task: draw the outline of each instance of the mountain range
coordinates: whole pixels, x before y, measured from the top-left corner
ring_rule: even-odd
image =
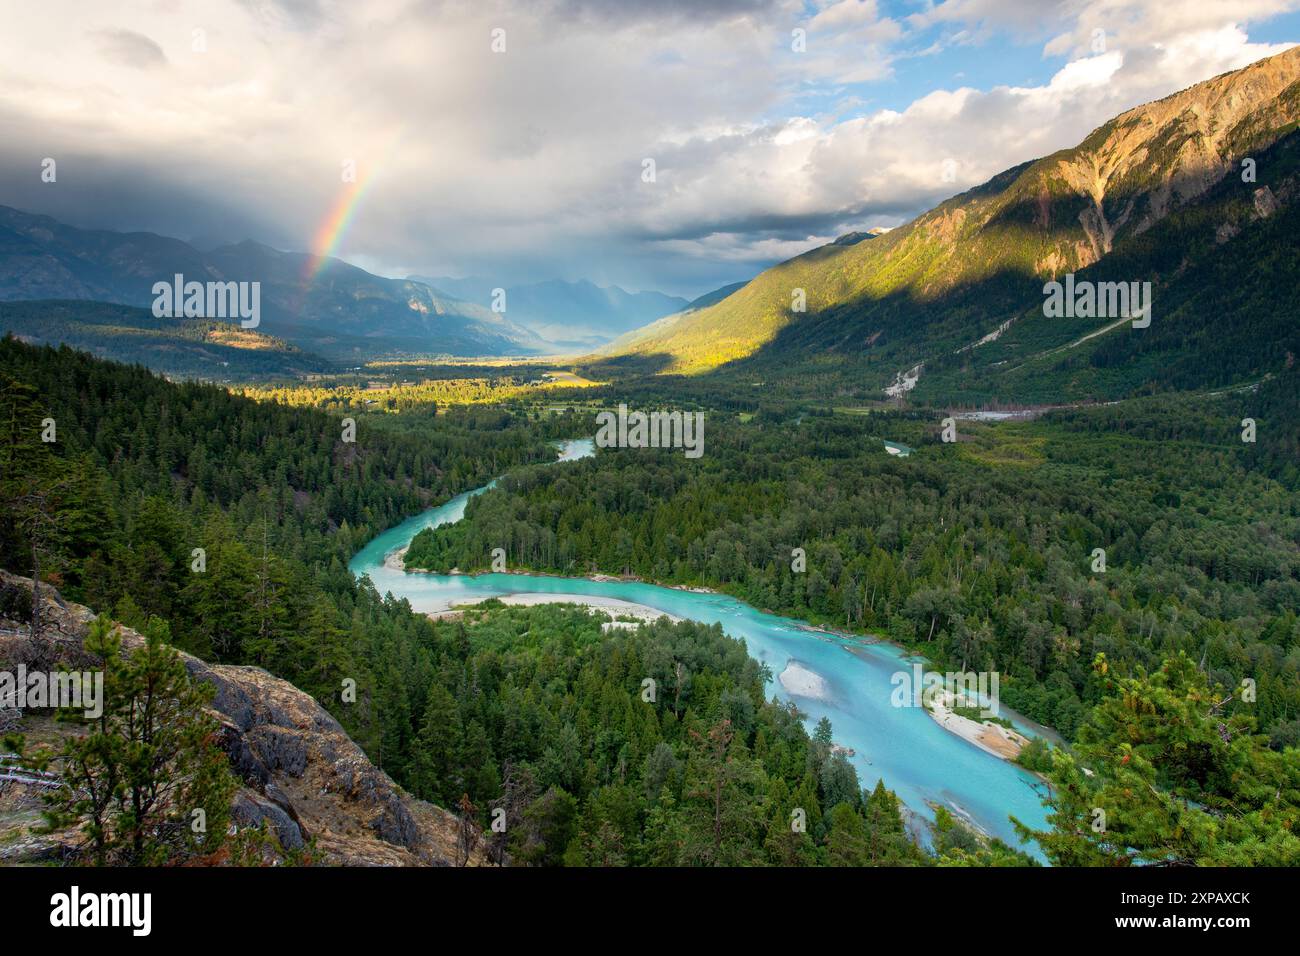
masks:
[[[587,280],[569,281],[557,279],[532,283],[508,285],[482,277],[453,278],[410,276],[411,280],[421,282],[468,302],[490,307],[496,288],[504,289],[505,315],[561,350],[581,351],[601,345],[627,332],[679,311],[691,304],[686,299],[653,291],[629,292],[617,286],[601,287]]]
[[[632,334],[591,359],[593,365],[696,375],[712,372],[843,388],[846,381],[867,394],[955,402],[1103,400],[1152,389],[1215,387],[1292,368],[1300,345],[1297,323],[1297,197],[1300,193],[1300,51],[1298,47],[1119,115],[1087,136],[1078,146],[1017,166],[880,236],[853,234],[775,266],[714,305],[682,312]],[[1045,285],[1071,274],[1080,282],[1151,282],[1153,305],[1150,326],[1099,318],[1048,318],[1044,313]]]
[[[186,281],[260,281],[263,319],[258,331],[301,350],[310,366],[319,357],[338,363],[394,354],[469,356],[531,355],[594,348],[622,333],[685,307],[688,300],[655,292],[629,293],[619,288],[556,280],[508,287],[506,312],[491,309],[493,282],[479,279],[386,279],[337,259],[281,251],[253,241],[203,247],[148,232],[127,233],[80,229],[47,217],[0,206],[0,302],[53,300],[98,302],[143,308],[152,306],[154,283],[182,275]],[[118,310],[114,327],[156,336],[170,331],[151,317]],[[114,343],[97,340],[91,328],[81,328],[77,345],[97,344],[101,352]],[[31,337],[40,337],[30,323],[6,327]],[[66,331],[71,318],[65,310],[50,319]],[[31,310],[9,310],[3,315],[31,319]],[[88,327],[108,328],[103,321],[91,320]]]
[[[106,359],[144,365],[166,376],[220,382],[242,382],[300,378],[339,370],[337,365],[277,338],[230,321],[187,318],[155,317],[150,309],[84,300],[0,301],[0,330],[31,344],[67,345]]]
[[[182,274],[186,281],[260,281],[262,318],[257,330],[334,361],[347,361],[387,354],[505,355],[544,352],[548,345],[529,331],[486,308],[456,300],[421,283],[380,277],[337,259],[280,251],[251,240],[202,251],[183,241],[146,232],[126,233],[75,228],[47,217],[0,206],[0,301],[61,299],[98,301],[147,308],[154,302],[153,284]]]
[[[228,365],[234,353],[260,351],[257,361],[235,365],[254,374],[271,358],[291,374],[380,356],[589,354],[582,364],[594,374],[652,372],[794,382],[805,392],[966,404],[1107,400],[1159,389],[1224,387],[1293,369],[1299,348],[1296,235],[1300,217],[1300,46],[1121,114],[1070,148],[1014,167],[889,231],[855,232],[697,300],[561,280],[504,286],[504,312],[493,311],[494,282],[485,278],[384,278],[335,259],[284,252],[250,241],[204,249],[162,235],[81,229],[0,206],[0,301],[64,300],[0,310],[0,323],[28,338],[68,341],[112,357],[129,357],[158,345],[180,371]],[[154,283],[177,274],[200,281],[259,280],[263,318],[256,335],[232,336],[215,327],[162,323],[129,310],[71,309],[69,299],[148,308]],[[1151,323],[1140,327],[1120,315],[1064,317],[1044,314],[1050,282],[1151,284]]]

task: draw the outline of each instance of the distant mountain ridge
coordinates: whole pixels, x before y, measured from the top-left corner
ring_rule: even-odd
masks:
[[[665,332],[673,329],[680,324],[685,316],[717,304],[744,288],[750,280],[746,280],[727,285],[703,294],[690,302],[682,309],[647,325],[635,329],[610,342],[598,350],[596,354],[606,356],[616,356],[635,348],[636,343],[645,340],[652,340]]]
[[[559,348],[587,349],[607,342],[632,329],[638,328],[689,306],[686,299],[654,291],[629,292],[617,286],[599,286],[588,280],[568,281],[559,279],[508,285],[483,277],[460,278],[411,276],[410,280],[421,282],[462,300],[491,308],[494,289],[501,288],[505,293],[505,316]]]
[[[688,303],[683,311],[702,309],[717,303],[743,288],[747,285],[749,280],[742,280],[716,289],[702,295]]]
[[[144,365],[165,376],[219,382],[264,381],[270,379],[293,379],[312,374],[336,371],[338,366],[273,337],[223,320],[156,318],[149,309],[83,300],[39,300],[0,303],[0,333],[8,333],[31,344],[65,345],[111,360]]]
[[[780,371],[795,375],[852,374],[861,386],[943,400],[1014,398],[1049,401],[1122,395],[1155,384],[1176,368],[1183,387],[1216,384],[1230,365],[1233,377],[1260,374],[1294,361],[1296,257],[1297,123],[1300,119],[1300,47],[1123,113],[1094,131],[1075,147],[1020,165],[869,241],[838,241],[779,264],[715,305],[668,319],[625,340],[617,358],[637,359],[663,371],[698,373],[729,366],[739,372]],[[1149,330],[1102,329],[1098,321],[1048,320],[1042,314],[1043,284],[1072,272],[1085,281],[1153,281],[1156,317]],[[794,290],[804,290],[806,312],[794,311]]]
[[[61,299],[95,301],[150,308],[154,282],[170,282],[177,273],[189,281],[260,281],[262,317],[258,331],[333,360],[356,360],[391,354],[454,355],[526,355],[546,351],[549,345],[531,332],[487,308],[442,294],[421,283],[378,276],[334,258],[321,261],[304,253],[284,252],[249,240],[203,252],[180,240],[145,232],[128,233],[80,229],[47,217],[0,206],[0,301]]]

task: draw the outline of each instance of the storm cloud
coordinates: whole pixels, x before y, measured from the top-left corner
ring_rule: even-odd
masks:
[[[0,43],[0,202],[88,227],[154,231],[207,242],[253,238],[281,248],[320,251],[322,225],[342,200],[361,193],[335,254],[382,274],[500,274],[505,283],[558,276],[694,295],[855,229],[894,225],[1009,166],[1075,143],[1116,112],[1282,49],[1249,40],[1248,23],[1297,6],[1293,0],[1166,4],[1158,12],[1115,0],[1042,6],[1005,0],[955,0],[933,5],[775,0],[639,3],[556,0],[550,3],[273,0],[160,4],[143,0],[89,8],[71,0],[15,8]],[[934,85],[896,109],[869,106],[874,91],[895,81],[898,64],[1003,32],[1021,35],[1035,14],[1042,19],[1032,42],[1060,65],[1038,84],[967,88],[936,66]],[[57,182],[40,179],[46,158],[57,160]],[[356,167],[358,184],[343,181],[348,162]]]

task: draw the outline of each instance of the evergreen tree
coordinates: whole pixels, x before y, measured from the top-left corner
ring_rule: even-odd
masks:
[[[1073,754],[1053,751],[1050,831],[1033,832],[1017,823],[1020,832],[1034,835],[1054,864],[1080,866],[1182,865],[1293,866],[1300,862],[1300,750],[1272,751],[1248,714],[1225,712],[1235,694],[1212,689],[1203,671],[1184,655],[1175,656],[1150,676],[1138,667],[1130,676],[1114,676],[1105,655],[1097,655],[1094,668],[1107,693],[1082,724]]]
[[[225,842],[231,801],[236,786],[225,755],[216,744],[217,723],[205,709],[212,696],[212,686],[193,683],[176,651],[168,643],[168,628],[154,617],[145,630],[145,644],[123,657],[121,633],[102,615],[91,624],[84,646],[102,659],[103,677],[102,713],[91,720],[78,712],[66,716],[85,725],[85,734],[66,738],[59,753],[64,784],[46,797],[45,817],[50,828],[81,827],[92,858],[97,864],[158,865],[214,853]],[[27,759],[30,767],[47,767],[54,753],[46,749]]]
[[[463,741],[459,710],[449,692],[441,684],[435,683],[429,690],[423,721],[414,745],[410,781],[411,789],[421,798],[445,805],[451,802],[453,792],[467,790],[468,781],[461,779],[459,772]]]

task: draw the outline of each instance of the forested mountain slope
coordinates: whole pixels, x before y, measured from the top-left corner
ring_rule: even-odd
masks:
[[[1007,171],[870,242],[827,245],[774,267],[713,307],[661,322],[625,348],[619,362],[668,371],[698,373],[732,363],[737,375],[780,374],[800,376],[818,387],[851,377],[869,388],[884,389],[924,362],[917,395],[957,399],[956,374],[927,383],[929,373],[975,368],[972,398],[1047,400],[1111,397],[1153,384],[1152,368],[1172,361],[1182,370],[1173,383],[1180,387],[1218,384],[1230,377],[1279,369],[1294,350],[1294,293],[1296,167],[1294,133],[1300,114],[1300,47],[1119,115],[1071,148]],[[1151,329],[1118,328],[1077,349],[1071,343],[1112,323],[1043,317],[1043,284],[1069,273],[1093,280],[1152,281],[1155,304]],[[1219,371],[1217,331],[1237,338],[1247,351],[1233,355],[1228,370]],[[806,312],[793,312],[797,289],[806,296]],[[1253,179],[1241,163],[1253,159]]]
[[[375,756],[385,733],[398,733],[407,696],[426,677],[407,660],[429,623],[354,581],[345,564],[375,534],[422,509],[489,480],[515,464],[554,457],[549,440],[575,427],[565,417],[537,424],[498,409],[453,410],[436,416],[357,415],[355,442],[345,441],[339,418],[317,411],[240,398],[214,386],[170,383],[140,368],[107,363],[67,349],[35,348],[8,338],[0,340],[0,474],[7,506],[0,514],[0,568],[29,575],[37,559],[42,573],[69,597],[139,628],[154,614],[170,623],[179,648],[211,662],[259,664],[326,703],[361,746]],[[364,689],[358,707],[336,708],[340,681],[349,675]],[[207,571],[194,573],[195,549],[202,549]],[[47,418],[54,422],[53,442],[41,441]]]
[[[0,303],[0,333],[10,333],[31,344],[66,345],[107,359],[144,365],[167,376],[227,382],[298,378],[304,375],[335,370],[339,366],[255,329],[244,329],[232,321],[155,317],[149,309],[86,301],[56,300]]]

